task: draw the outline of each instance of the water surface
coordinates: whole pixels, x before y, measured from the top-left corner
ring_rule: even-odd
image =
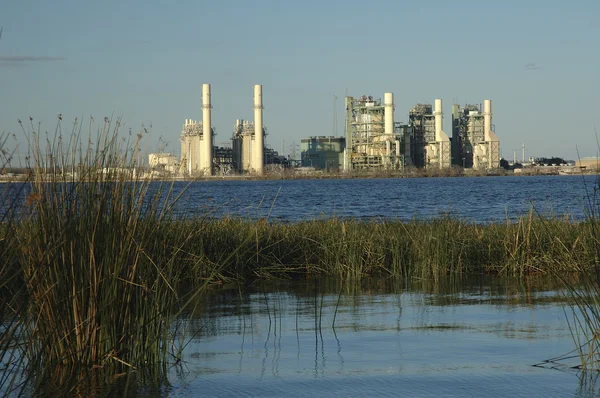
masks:
[[[541,286],[489,284],[481,281],[452,287],[426,286],[411,288],[387,283],[348,287],[301,281],[293,284],[248,287],[241,293],[225,290],[207,297],[186,327],[194,337],[186,348],[183,365],[173,381],[173,391],[179,396],[409,396],[427,397],[452,396],[593,396],[595,387],[589,378],[568,367],[577,364],[576,359],[534,366],[544,360],[564,355],[574,348],[559,292]]]
[[[240,181],[213,181],[176,184],[176,190],[188,188],[177,211],[186,215],[205,212],[218,217],[229,215],[252,219],[269,217],[270,220],[289,221],[334,217],[361,219],[427,219],[448,214],[474,222],[504,221],[526,214],[533,209],[544,215],[568,215],[580,219],[584,217],[595,192],[596,176],[515,176],[509,177],[400,178]]]

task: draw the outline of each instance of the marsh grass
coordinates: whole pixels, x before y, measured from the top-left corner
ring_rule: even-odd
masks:
[[[262,278],[298,277],[304,275],[327,275],[346,280],[372,276],[388,276],[397,278],[439,280],[449,277],[459,278],[474,274],[486,274],[510,277],[549,273],[559,266],[562,273],[577,272],[595,267],[596,241],[591,233],[595,225],[573,221],[567,218],[544,218],[532,213],[513,222],[484,224],[474,224],[444,216],[434,220],[392,221],[363,221],[334,219],[306,221],[295,223],[273,223],[227,218],[185,222],[198,225],[190,228],[200,231],[186,244],[198,257],[198,267],[188,269],[191,278],[205,279],[204,270],[210,268],[212,264],[220,264],[219,278],[240,280]],[[229,261],[224,258],[234,252]]]
[[[0,379],[1,392],[20,391],[26,386],[34,392],[52,380],[58,391],[66,385],[83,392],[87,383],[111,385],[114,381],[132,378],[154,385],[167,385],[168,365],[180,362],[185,333],[177,321],[211,283],[327,275],[346,282],[370,276],[381,276],[403,280],[421,280],[438,287],[444,280],[478,274],[518,277],[545,273],[596,272],[598,261],[597,220],[580,223],[567,218],[545,218],[533,212],[515,221],[479,225],[445,216],[432,220],[392,221],[366,221],[335,219],[305,221],[291,224],[230,218],[211,218],[209,213],[187,218],[174,215],[173,206],[181,197],[173,195],[172,185],[145,180],[136,159],[143,134],[119,136],[120,120],[106,119],[96,127],[89,123],[85,134],[83,125],[76,121],[70,131],[63,134],[60,120],[52,134],[43,133],[38,125],[23,126],[23,134],[28,137],[30,153],[26,159],[27,183],[5,183],[0,198],[3,211],[0,226],[0,306],[0,362],[5,368]],[[315,321],[320,329],[322,304],[315,298]],[[3,151],[4,168],[12,156]],[[6,136],[0,136],[0,143],[6,144]],[[588,308],[598,309],[596,301]],[[577,325],[587,325],[585,318]]]
[[[557,261],[551,269],[552,275],[560,281],[565,289],[565,294],[572,302],[565,311],[579,362],[575,367],[584,371],[582,380],[595,379],[600,368],[600,233],[599,208],[600,204],[598,195],[600,188],[600,180],[597,176],[593,191],[588,191],[586,185],[587,201],[586,209],[587,219],[582,225],[585,229],[585,236],[588,243],[583,245],[581,241],[574,242],[570,247],[557,237],[557,245],[568,250],[568,262],[579,277],[575,281],[567,276],[563,270],[563,264]],[[554,358],[549,362],[556,363],[568,361],[573,358],[570,353],[560,357]]]
[[[177,362],[178,348],[172,321],[207,284],[199,282],[191,293],[179,291],[184,269],[194,267],[199,257],[182,249],[198,231],[172,221],[172,207],[176,200],[169,185],[152,183],[142,176],[136,161],[142,133],[122,139],[119,134],[120,121],[106,118],[93,135],[91,125],[86,137],[78,122],[64,137],[60,120],[53,134],[43,133],[32,124],[22,130],[29,140],[30,156],[26,159],[30,177],[23,195],[2,195],[4,210],[0,246],[2,258],[2,337],[0,341],[0,356],[7,369],[0,383],[3,392],[32,390],[53,385],[60,391],[67,386],[81,386],[91,379],[109,385],[123,375],[131,374],[145,383],[165,385],[168,363]],[[204,271],[204,282],[214,277],[210,271]],[[3,193],[9,192],[10,184],[6,184]]]

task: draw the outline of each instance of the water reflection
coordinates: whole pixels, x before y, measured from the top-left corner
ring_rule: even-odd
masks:
[[[412,396],[445,395],[472,395],[484,388],[490,396],[574,394],[585,395],[575,371],[565,364],[563,371],[531,365],[571,351],[573,345],[562,305],[564,298],[550,279],[525,279],[518,282],[491,280],[482,277],[474,280],[406,283],[390,280],[366,280],[351,285],[328,280],[269,283],[222,289],[204,298],[186,326],[196,335],[186,349],[184,364],[188,378],[195,379],[183,390],[211,395],[326,395],[333,392],[337,395],[397,395],[398,387]],[[587,380],[585,386],[596,385]]]

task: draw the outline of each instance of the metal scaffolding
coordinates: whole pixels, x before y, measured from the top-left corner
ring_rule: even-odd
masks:
[[[358,98],[346,97],[346,146],[344,160],[344,170],[381,169],[401,169],[404,164],[404,153],[401,149],[402,137],[394,127],[393,118],[393,98],[390,93],[386,93],[387,103],[383,104],[380,99],[375,99],[371,96],[364,95]],[[386,112],[389,112],[388,117],[393,131],[386,131]]]
[[[453,164],[464,168],[483,169],[489,169],[498,168],[500,159],[499,141],[491,124],[491,101],[485,100],[488,107],[487,113],[482,111],[480,105],[465,105],[464,107],[454,104],[452,108],[452,148]]]

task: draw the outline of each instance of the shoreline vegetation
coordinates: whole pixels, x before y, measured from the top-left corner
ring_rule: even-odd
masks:
[[[582,169],[571,166],[533,166],[520,169],[516,172],[512,170],[499,169],[489,170],[472,170],[454,166],[447,170],[408,168],[400,171],[392,170],[354,171],[350,172],[338,171],[329,171],[307,168],[297,168],[285,169],[279,168],[271,169],[267,168],[264,175],[244,174],[234,174],[207,176],[183,176],[136,166],[135,170],[129,170],[133,173],[141,173],[140,179],[148,179],[154,181],[182,181],[186,182],[205,181],[244,180],[303,180],[326,179],[395,178],[476,177],[495,177],[560,175],[577,176],[599,174],[597,169]],[[26,168],[10,168],[0,168],[0,183],[15,182],[25,182],[30,180],[33,174],[40,174],[44,170],[43,174],[53,174],[43,169],[36,171]],[[67,168],[64,172],[57,171],[61,174],[69,175],[71,168]]]
[[[314,220],[288,224],[228,218],[216,219],[207,214],[180,220],[171,212],[178,199],[173,193],[171,181],[149,189],[152,181],[135,173],[137,154],[142,134],[119,137],[119,121],[105,120],[96,133],[82,134],[80,124],[75,123],[71,135],[62,136],[60,121],[52,138],[31,127],[26,133],[32,152],[26,184],[4,184],[0,188],[0,362],[0,393],[37,392],[51,381],[58,390],[96,383],[109,386],[122,376],[148,385],[166,385],[168,367],[181,362],[185,340],[184,315],[193,312],[194,303],[211,285],[232,282],[241,284],[253,279],[304,278],[311,276],[335,276],[341,283],[370,276],[438,281],[448,277],[458,278],[478,274],[522,277],[533,274],[550,274],[567,282],[567,275],[576,273],[589,282],[588,292],[600,292],[598,222],[591,211],[588,220],[578,223],[568,218],[545,218],[533,212],[515,221],[479,225],[444,216],[431,220],[396,221]],[[573,329],[583,334],[595,333],[595,324],[582,319]],[[579,295],[582,308],[597,308],[596,304]],[[11,154],[4,150],[1,167],[9,168]],[[60,173],[75,164],[80,165],[77,173]],[[595,366],[596,347],[587,358]],[[6,137],[0,136],[0,146],[6,147]]]

